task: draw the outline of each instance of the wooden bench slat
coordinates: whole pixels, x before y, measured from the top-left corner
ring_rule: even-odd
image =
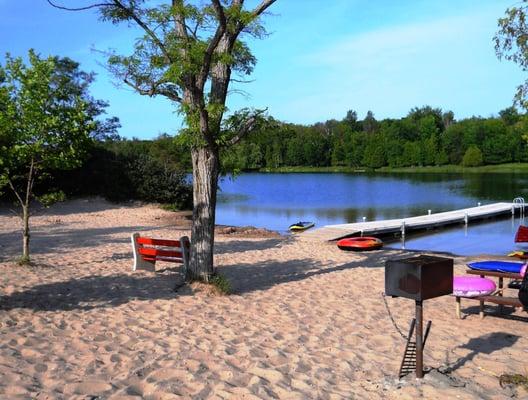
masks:
[[[157,239],[145,237],[138,237],[137,239],[137,243],[158,246],[177,247],[181,247],[180,241],[176,240],[164,239]]]
[[[521,279],[523,279],[521,275],[517,273],[510,273],[494,271],[489,271],[472,269],[468,269],[467,268],[466,273],[474,275],[485,276],[489,276],[502,278]]]
[[[177,251],[170,250],[166,250],[151,248],[143,247],[138,249],[139,254],[143,256],[148,256],[156,258],[161,257],[165,257],[182,258],[183,256],[181,252]]]
[[[482,296],[476,297],[473,299],[488,302],[489,302],[501,305],[504,305],[516,307],[523,307],[522,303],[520,301],[517,297],[511,297],[492,295],[488,295],[486,296]]]

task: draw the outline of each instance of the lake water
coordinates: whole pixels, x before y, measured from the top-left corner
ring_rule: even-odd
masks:
[[[287,174],[244,173],[234,178],[221,179],[217,211],[217,223],[236,226],[250,225],[285,232],[290,224],[299,221],[314,221],[317,227],[332,224],[359,222],[366,216],[367,221],[408,217],[426,214],[429,209],[434,213],[476,206],[478,202],[486,204],[502,201],[510,202],[518,196],[528,199],[528,177],[522,174],[344,174],[328,173],[306,174],[295,173]],[[467,229],[463,224],[415,235],[408,234],[405,243],[407,249],[440,251],[463,255],[486,254],[503,255],[515,248],[523,248],[513,243],[513,236],[520,222],[518,217],[514,219],[509,217],[485,223],[470,223]],[[403,244],[395,240],[387,246],[400,248]]]

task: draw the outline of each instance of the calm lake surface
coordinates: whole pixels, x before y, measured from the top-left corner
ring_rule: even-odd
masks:
[[[217,211],[217,223],[236,226],[250,225],[285,232],[290,224],[299,221],[314,221],[317,227],[332,224],[359,222],[365,217],[369,220],[401,218],[426,214],[429,209],[434,213],[476,206],[478,202],[485,204],[502,201],[510,202],[516,197],[521,196],[528,200],[528,177],[523,174],[349,174],[326,173],[301,174],[244,173],[234,178],[221,179]],[[440,251],[463,255],[489,254],[502,256],[515,248],[523,249],[513,243],[513,236],[520,222],[518,216],[514,219],[508,217],[484,223],[470,223],[466,230],[463,224],[415,235],[408,234],[404,246],[408,249]],[[401,248],[404,244],[397,240],[386,244],[391,247]]]

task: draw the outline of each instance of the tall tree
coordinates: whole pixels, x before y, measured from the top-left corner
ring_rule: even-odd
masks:
[[[504,17],[498,20],[499,29],[494,36],[495,50],[498,58],[512,61],[520,66],[523,71],[528,71],[528,23],[527,19],[528,11],[528,0],[523,0],[517,5],[507,9]],[[519,105],[526,110],[528,110],[528,79],[518,87],[515,97],[515,103]]]
[[[363,121],[363,130],[368,133],[372,133],[376,131],[378,127],[378,123],[374,116],[373,112],[369,110],[366,115],[364,120]]]
[[[136,24],[145,34],[135,40],[133,54],[126,56],[109,53],[108,62],[109,68],[116,77],[142,95],[153,96],[164,96],[176,104],[185,117],[192,158],[194,199],[190,265],[187,278],[208,281],[213,274],[213,256],[215,213],[221,148],[235,144],[256,127],[263,110],[242,110],[224,121],[226,99],[233,72],[248,76],[252,72],[256,59],[241,38],[244,33],[261,39],[266,33],[258,18],[277,0],[263,0],[252,10],[244,10],[244,0],[213,0],[201,2],[199,6],[184,0],[173,0],[169,3],[149,7],[144,0],[109,0],[105,2],[75,9],[61,6],[47,0],[53,6],[68,10],[98,9],[102,20],[118,23]]]
[[[8,53],[5,66],[0,66],[0,187],[9,187],[20,204],[23,227],[23,249],[22,260],[29,263],[30,249],[30,208],[35,180],[45,172],[51,169],[66,169],[75,167],[81,163],[83,153],[91,140],[90,135],[106,132],[117,122],[114,118],[102,123],[95,118],[104,111],[105,103],[93,100],[88,94],[87,89],[93,76],[78,70],[78,64],[70,59],[51,57],[42,60],[34,51],[29,50],[29,65],[25,66],[21,58],[12,58]]]

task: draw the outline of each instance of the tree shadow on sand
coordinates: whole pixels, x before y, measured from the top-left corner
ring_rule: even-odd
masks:
[[[283,261],[276,260],[272,260],[256,263],[244,263],[221,266],[218,270],[230,280],[234,293],[241,294],[259,290],[265,290],[275,285],[288,282],[299,281],[316,276],[359,267],[384,267],[386,260],[393,257],[403,255],[402,251],[374,251],[376,252],[363,253],[364,258],[354,261],[337,265],[329,266],[309,258]]]
[[[34,229],[31,233],[31,254],[56,254],[65,248],[70,249],[79,249],[88,248],[105,244],[121,244],[130,246],[130,234],[134,232],[141,232],[153,228],[148,226],[138,226],[134,227],[122,226],[121,227],[103,228],[73,229],[63,229],[57,228],[52,230]],[[0,234],[0,261],[19,256],[21,251],[22,236],[20,231],[14,231]],[[127,236],[120,238],[116,238],[115,234],[127,233]]]
[[[172,272],[165,274],[156,274],[152,276],[128,275],[95,276],[37,285],[32,288],[5,296],[0,296],[0,310],[11,310],[17,308],[24,308],[39,311],[77,310],[87,310],[98,308],[115,307],[134,300],[145,300],[172,299],[185,294],[185,290],[175,293],[174,289],[177,283],[181,283],[182,278],[179,274]]]
[[[250,251],[261,251],[270,249],[274,248],[279,249],[285,244],[289,243],[289,240],[285,238],[276,238],[272,239],[268,239],[255,241],[245,240],[231,240],[228,242],[221,242],[215,243],[215,254],[225,254],[240,253]]]
[[[502,349],[510,347],[516,343],[521,337],[513,334],[502,332],[495,332],[483,335],[476,338],[472,338],[464,345],[457,347],[459,348],[471,350],[468,354],[458,359],[447,368],[446,372],[452,372],[460,368],[467,363],[471,361],[479,354],[489,354]]]

